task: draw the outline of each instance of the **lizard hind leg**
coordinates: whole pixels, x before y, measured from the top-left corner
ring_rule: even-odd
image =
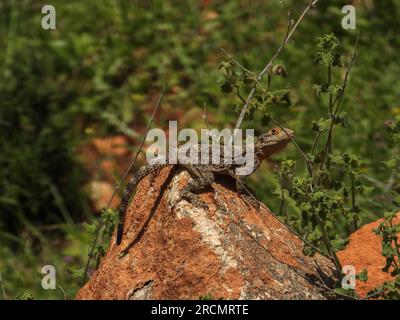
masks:
[[[199,199],[198,195],[194,194],[193,191],[198,191],[205,188],[210,185],[211,185],[214,180],[214,174],[210,169],[205,166],[192,166],[188,165],[190,166],[185,166],[185,169],[191,174],[192,178],[183,188],[180,193],[180,197],[187,200],[191,203],[197,207],[200,207],[204,209],[208,209],[208,207],[203,201]]]

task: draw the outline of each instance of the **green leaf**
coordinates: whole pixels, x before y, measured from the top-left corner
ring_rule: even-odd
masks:
[[[363,269],[363,270],[359,272],[356,276],[356,280],[357,279],[363,282],[367,282],[368,278],[368,273],[367,269]]]
[[[76,279],[80,279],[84,278],[84,273],[85,269],[83,268],[77,269],[71,268],[67,268],[67,272],[72,276],[72,278]]]
[[[339,39],[333,34],[327,34],[318,38],[317,49],[317,54],[315,58],[315,63],[320,64],[326,67],[332,66],[335,67],[341,67],[343,64],[341,57],[338,51],[341,45]]]
[[[331,121],[330,119],[322,118],[317,122],[315,121],[312,122],[312,130],[316,132],[325,132],[329,130],[330,125]]]
[[[233,88],[232,84],[229,82],[223,82],[220,86],[222,92],[227,93],[228,93],[232,92]]]
[[[280,76],[284,78],[286,78],[288,75],[287,71],[283,64],[277,64],[272,67],[272,74],[275,75]]]
[[[32,292],[29,291],[29,290],[25,290],[27,291],[24,291],[20,293],[16,296],[15,296],[14,300],[34,300],[34,296],[33,296]]]
[[[334,240],[331,240],[331,243],[333,248],[336,252],[341,250],[345,248],[349,242],[349,239],[343,239],[338,235],[337,234]]]
[[[313,83],[312,87],[315,92],[317,95],[318,96],[323,92],[323,88],[322,85],[314,84]]]

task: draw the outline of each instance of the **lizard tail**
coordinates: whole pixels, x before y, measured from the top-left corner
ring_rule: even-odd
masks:
[[[140,181],[152,172],[156,170],[159,170],[168,165],[169,164],[155,164],[153,165],[146,165],[141,167],[136,174],[132,177],[127,186],[123,194],[120,205],[119,212],[119,221],[117,230],[116,243],[118,246],[121,243],[124,229],[124,225],[126,212],[132,193],[135,188]]]

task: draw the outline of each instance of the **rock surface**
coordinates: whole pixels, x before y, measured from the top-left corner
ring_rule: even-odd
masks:
[[[259,211],[249,206],[237,196],[233,181],[224,181],[217,179],[212,188],[206,190],[198,196],[209,205],[209,210],[198,208],[184,200],[179,200],[179,191],[190,177],[186,172],[175,168],[168,167],[160,171],[153,180],[147,178],[138,186],[138,190],[128,210],[123,241],[120,246],[115,246],[113,237],[110,247],[99,268],[84,287],[77,294],[77,299],[198,299],[205,296],[215,299],[325,299],[324,294],[321,290],[321,283],[332,284],[334,266],[330,260],[318,254],[311,258],[303,255],[301,240],[267,210],[261,207]]]
[[[395,278],[388,273],[381,270],[385,265],[385,258],[382,254],[382,238],[374,233],[373,229],[377,228],[383,219],[381,219],[363,226],[351,235],[349,243],[344,250],[337,253],[342,265],[353,265],[357,274],[365,268],[368,272],[368,282],[356,281],[356,290],[359,296],[362,297],[366,296],[368,292],[388,281],[393,281]],[[400,222],[400,212],[399,212],[395,221],[396,224]]]

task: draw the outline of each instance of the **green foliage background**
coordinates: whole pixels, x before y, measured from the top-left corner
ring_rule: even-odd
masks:
[[[238,97],[221,93],[219,85],[222,75],[218,67],[227,56],[219,49],[223,48],[249,69],[259,73],[277,49],[286,31],[286,8],[280,1],[129,1],[119,0],[51,1],[57,11],[57,30],[47,31],[41,28],[41,9],[46,1],[4,0],[0,4],[0,271],[7,296],[11,298],[29,289],[36,298],[64,298],[61,289],[45,291],[41,287],[41,267],[46,264],[56,265],[58,284],[65,289],[68,298],[73,298],[80,284],[67,269],[81,268],[86,258],[91,235],[82,232],[82,222],[94,220],[95,215],[82,188],[86,178],[76,149],[93,137],[122,133],[136,139],[140,136],[137,128],[150,120],[152,101],[167,81],[170,88],[157,121],[157,127],[165,128],[168,120],[177,119],[180,127],[204,128],[201,116],[205,102],[211,126],[218,128],[234,125],[237,117],[234,106],[239,102]],[[360,42],[345,98],[347,116],[346,127],[335,130],[335,150],[357,154],[362,161],[362,182],[372,190],[359,200],[361,222],[365,223],[383,216],[384,210],[392,210],[391,181],[399,178],[396,168],[390,170],[382,164],[393,155],[394,145],[385,129],[385,122],[400,114],[399,56],[400,0],[355,1]],[[348,1],[322,1],[306,17],[279,60],[288,69],[288,78],[282,84],[290,90],[294,106],[275,108],[271,111],[279,122],[295,130],[297,143],[308,152],[313,144],[312,121],[320,119],[326,112],[326,99],[316,95],[311,85],[324,81],[325,75],[314,63],[317,38],[326,33],[335,33],[342,43],[342,53],[349,58],[356,33],[341,28],[341,9]],[[269,167],[265,165],[249,182],[260,199],[275,211],[279,210],[279,200],[273,194],[279,183]],[[290,0],[286,2],[296,19],[308,2]],[[291,147],[275,158],[300,159],[296,150]],[[243,124],[261,133],[267,129],[261,122],[247,121]]]

